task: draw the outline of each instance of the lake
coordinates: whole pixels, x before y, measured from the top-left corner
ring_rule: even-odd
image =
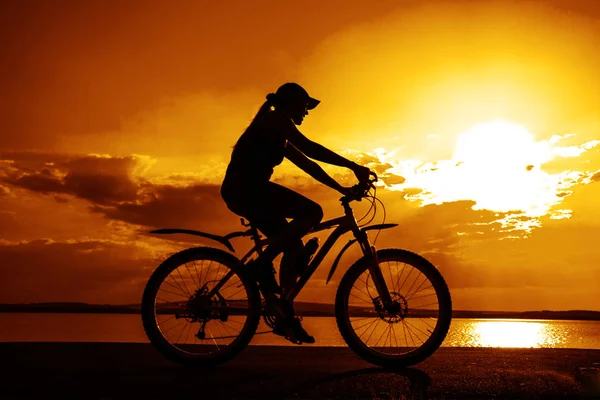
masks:
[[[455,318],[452,322],[449,332],[442,346],[447,347],[557,348],[600,349],[600,321],[488,319],[469,319]],[[50,313],[0,313],[0,342],[148,342],[141,323],[141,316],[133,314],[84,314]],[[334,317],[305,317],[303,323],[304,328],[318,340],[314,346],[347,346],[339,333]],[[293,345],[282,338],[269,333],[255,335],[251,345]],[[257,332],[263,332],[267,329],[262,321]]]

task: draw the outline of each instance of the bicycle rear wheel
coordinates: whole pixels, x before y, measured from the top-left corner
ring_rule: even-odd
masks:
[[[256,331],[260,317],[260,297],[255,283],[247,278],[237,267],[239,259],[222,250],[206,247],[188,249],[175,254],[166,260],[154,271],[147,284],[143,295],[141,311],[144,329],[150,341],[161,354],[173,362],[188,366],[206,366],[215,365],[232,359],[247,346]],[[213,290],[218,284],[223,285],[217,290]]]
[[[377,251],[379,265],[392,299],[392,307],[386,307],[379,296],[368,268],[369,264],[367,258],[362,258],[350,267],[340,283],[336,296],[336,320],[341,334],[348,345],[358,356],[374,364],[389,367],[406,367],[425,360],[439,348],[446,336],[451,322],[452,307],[449,290],[441,274],[432,264],[419,255],[401,249],[386,249]]]

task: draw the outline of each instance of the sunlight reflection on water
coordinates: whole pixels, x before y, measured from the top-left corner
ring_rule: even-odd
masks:
[[[451,340],[445,345],[471,347],[501,347],[524,348],[561,347],[566,341],[566,331],[549,321],[489,320],[475,320],[468,324],[463,324],[458,332],[453,332],[454,340]]]

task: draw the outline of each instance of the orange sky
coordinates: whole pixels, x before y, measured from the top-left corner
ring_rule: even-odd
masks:
[[[185,227],[223,234],[239,228],[239,218],[226,209],[218,192],[232,145],[269,93],[286,81],[297,81],[323,102],[307,118],[300,129],[312,139],[380,171],[383,184],[377,192],[386,205],[387,220],[401,225],[380,235],[377,247],[400,247],[421,253],[437,265],[449,282],[455,309],[517,310],[538,309],[600,309],[600,211],[596,205],[600,194],[600,83],[597,45],[600,41],[600,6],[593,1],[380,1],[226,2],[92,1],[61,1],[9,1],[1,3],[0,22],[3,28],[0,111],[0,302],[81,301],[100,303],[138,303],[146,278],[164,257],[192,244],[145,235],[154,227]],[[323,204],[327,219],[341,214],[337,193],[319,184],[286,161],[277,170],[275,178]],[[323,286],[329,263],[322,266],[299,300],[333,302],[337,281],[357,253],[348,253],[332,284]],[[349,183],[346,172],[333,166],[330,173]]]

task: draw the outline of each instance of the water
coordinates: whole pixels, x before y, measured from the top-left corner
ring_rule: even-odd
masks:
[[[600,321],[531,320],[469,319],[453,319],[449,332],[442,346],[457,347],[496,347],[600,349]],[[0,313],[0,342],[141,342],[149,342],[143,330],[140,315],[124,314],[106,314]],[[346,346],[340,335],[334,317],[305,317],[303,323],[307,331],[317,338],[317,346]],[[251,344],[256,345],[293,345],[282,338],[268,333],[255,335]],[[268,330],[262,321],[257,332]]]

